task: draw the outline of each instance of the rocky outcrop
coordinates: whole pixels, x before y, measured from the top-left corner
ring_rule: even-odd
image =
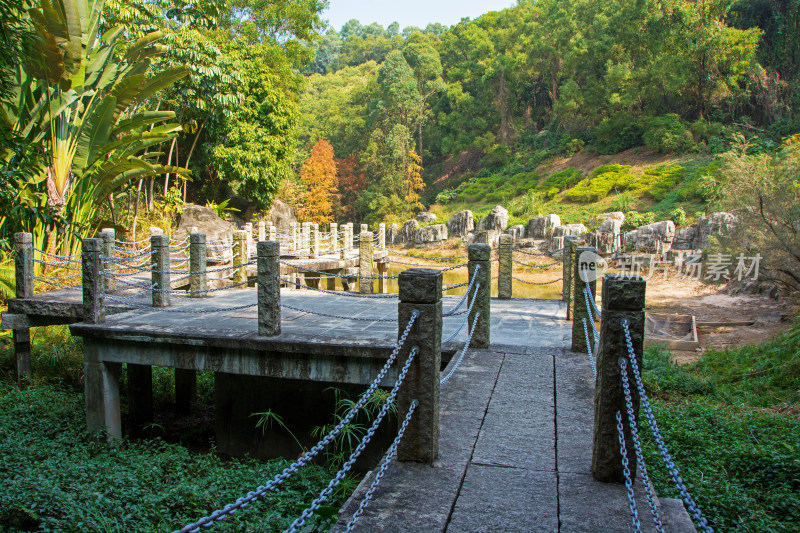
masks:
[[[402,228],[399,232],[395,241],[395,244],[404,244],[409,243],[414,241],[414,237],[416,232],[419,228],[419,224],[417,220],[409,220],[404,224]]]
[[[525,226],[521,225],[516,225],[507,229],[505,232],[512,236],[513,242],[518,242],[524,237],[525,233]]]
[[[197,228],[197,232],[205,234],[207,242],[224,240],[228,243],[232,243],[232,236],[236,226],[230,222],[221,219],[212,208],[196,205],[189,204],[184,206],[178,222],[178,227],[173,234],[173,238],[181,243],[189,234],[193,228]],[[211,257],[211,250],[209,250],[209,257]]]
[[[535,239],[544,239],[549,238],[556,227],[561,226],[561,221],[559,216],[555,214],[548,214],[548,215],[537,217],[528,221],[527,228],[527,237]]]
[[[548,251],[553,252],[562,249],[564,244],[564,237],[570,235],[580,235],[586,232],[587,230],[586,226],[582,224],[567,224],[555,227],[549,240]]]
[[[446,225],[442,224],[435,224],[437,225],[426,226],[418,229],[414,235],[414,241],[417,246],[423,247],[432,245],[447,240],[448,236],[448,230]]]
[[[464,238],[475,229],[472,211],[466,210],[458,212],[451,216],[447,223],[448,232],[451,237],[459,237]]]
[[[626,232],[624,236],[624,245],[627,250],[645,253],[659,254],[670,250],[675,234],[675,224],[671,221],[662,221],[640,227],[630,232]]]
[[[477,231],[496,231],[503,232],[508,227],[509,215],[507,210],[503,207],[498,205],[491,210],[487,216],[478,223]]]
[[[470,243],[478,243],[489,244],[494,247],[498,246],[499,238],[502,232],[499,230],[485,230],[481,231],[477,231],[474,233],[474,237]]]
[[[708,240],[711,235],[724,235],[732,230],[735,226],[736,221],[735,216],[730,213],[724,212],[716,212],[706,216],[699,217],[697,224],[677,229],[672,244],[672,248],[678,250],[696,250],[705,248],[708,244]]]
[[[399,233],[399,225],[395,223],[391,223],[386,229],[386,244],[396,244]]]
[[[280,200],[276,199],[265,218],[266,223],[271,224],[281,229],[289,229],[291,222],[297,222],[297,218],[293,208]]]
[[[429,223],[437,221],[437,217],[434,213],[426,212],[421,212],[416,215],[416,220],[421,223]]]

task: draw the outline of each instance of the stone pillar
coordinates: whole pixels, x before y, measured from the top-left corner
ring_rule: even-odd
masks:
[[[476,281],[467,299],[467,305],[471,302],[476,289],[478,293],[472,311],[469,315],[467,326],[471,329],[476,313],[480,313],[474,332],[471,345],[477,348],[487,348],[490,344],[490,308],[491,286],[491,244],[471,244],[468,248],[468,283],[473,278],[476,268],[480,266]]]
[[[16,233],[14,237],[15,249],[15,266],[16,298],[27,299],[33,298],[34,294],[33,285],[33,278],[34,272],[32,234],[28,233]],[[30,335],[30,328],[17,328],[12,330],[12,338],[14,345],[16,357],[16,366],[18,382],[32,378]]]
[[[369,231],[368,225],[366,224],[361,224],[361,229],[360,233],[363,233]]]
[[[389,264],[386,260],[386,258],[381,258],[376,261],[377,269],[378,276],[380,276],[378,280],[378,292],[382,294],[388,294],[388,284],[389,280],[384,276],[387,276],[389,268]]]
[[[161,292],[171,290],[170,267],[169,236],[159,234],[151,236],[152,264],[151,283],[155,286],[152,295],[152,303],[153,307],[170,307],[170,292]]]
[[[242,283],[247,280],[246,263],[247,263],[246,246],[246,232],[241,230],[235,230],[233,237],[233,284]],[[239,288],[245,289],[247,285],[240,285]]]
[[[348,222],[348,233],[347,231],[348,237],[347,243],[348,251],[349,251],[353,250],[354,246],[354,225],[351,221],[349,224]]]
[[[163,235],[163,231],[161,228],[155,227],[151,227],[150,226],[149,231],[151,237],[155,235]]]
[[[297,222],[290,222],[289,233],[289,248],[288,246],[290,252],[295,252],[297,249]]]
[[[348,233],[349,227],[346,222],[341,228],[342,229],[341,234],[340,257],[340,259],[346,259],[348,254]]]
[[[276,241],[258,242],[257,282],[258,314],[258,336],[278,336],[281,332],[280,297],[280,266],[278,262],[280,255],[280,244]]]
[[[378,248],[382,250],[386,250],[386,228],[385,223],[380,223],[378,233]]]
[[[189,298],[201,298],[207,296],[207,278],[206,274],[207,264],[207,256],[206,235],[202,233],[192,233],[190,236],[189,261],[190,283]]]
[[[96,342],[104,342],[92,340],[90,341],[84,340],[84,386],[87,429],[91,431],[105,431],[109,441],[121,439],[122,435],[121,427],[119,381],[122,363],[103,362],[99,360]],[[84,239],[84,244],[88,239]]]
[[[34,294],[33,284],[34,266],[34,254],[31,233],[14,233],[15,253],[15,268],[16,298],[28,299],[33,298]]]
[[[98,236],[102,241],[102,255],[109,258],[115,257],[115,230],[106,228]],[[109,275],[101,277],[104,291],[111,291],[116,290],[116,280],[112,277],[115,269],[115,265],[112,259],[100,261],[103,272]]]
[[[311,258],[318,258],[320,251],[320,239],[319,224],[314,223],[311,227],[311,239],[310,246]]]
[[[628,354],[622,320],[627,319],[637,363],[641,372],[644,339],[646,282],[643,278],[606,274],[603,279],[602,292],[602,317],[600,332],[600,347],[596,355],[597,373],[594,404],[594,424],[592,472],[595,479],[605,482],[624,483],[615,413],[621,411],[626,437],[626,445],[632,478],[636,476],[636,458],[627,418],[619,359]],[[634,414],[639,418],[639,397],[629,361],[627,368],[632,395]]]
[[[271,224],[270,224],[268,228],[267,237],[265,240],[276,241],[278,240],[277,235],[277,227]]]
[[[258,224],[258,242],[264,241],[267,240],[267,236],[266,225],[265,221],[259,221]]]
[[[100,256],[102,252],[103,243],[101,239],[84,238],[82,242],[82,272],[83,294],[83,321],[89,324],[96,324],[103,323],[105,318],[102,294],[102,283],[100,274],[101,268]]]
[[[420,313],[398,355],[397,367],[402,369],[413,346],[419,347],[417,353],[398,395],[398,411],[400,419],[408,410],[412,401],[416,400],[418,405],[398,448],[398,460],[403,461],[415,461],[430,464],[438,457],[439,425],[439,408],[442,324],[442,273],[436,270],[411,268],[402,272],[399,277],[398,336],[402,335],[411,317],[412,312],[416,310]]]
[[[369,294],[373,293],[373,281],[372,277],[373,255],[373,233],[368,231],[362,231],[360,235],[359,266],[359,293]]]
[[[330,223],[330,252],[335,253],[339,250],[339,246],[338,241],[339,240],[338,225],[337,223]]]
[[[572,287],[572,266],[576,245],[577,236],[565,236],[562,254],[562,301],[567,303],[566,319],[571,321],[572,313],[571,289]]]
[[[591,329],[588,323],[590,317],[583,291],[586,286],[586,271],[589,277],[590,299],[595,299],[596,289],[597,263],[596,263],[597,256],[595,247],[577,247],[572,267],[572,286],[571,290],[572,296],[572,341],[571,348],[572,352],[588,353],[588,348],[586,344],[586,337],[583,327],[583,319],[587,319],[587,326]]]
[[[310,253],[310,242],[311,222],[304,222],[302,225],[302,248],[304,253]]]
[[[501,234],[499,237],[499,266],[498,289],[498,299],[508,299],[512,298],[512,288],[513,266],[512,256],[513,250],[513,237],[508,234]]]

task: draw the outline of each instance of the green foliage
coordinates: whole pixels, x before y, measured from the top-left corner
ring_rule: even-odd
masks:
[[[709,351],[696,363],[682,367],[671,363],[671,353],[657,347],[645,349],[643,376],[660,427],[669,449],[696,501],[717,530],[755,531],[792,531],[800,516],[800,511],[794,503],[800,498],[800,465],[797,461],[797,439],[800,423],[796,415],[775,413],[796,411],[800,401],[800,323],[796,323],[791,329],[760,345]],[[675,490],[651,440],[645,440],[648,469],[660,495],[676,497]],[[643,429],[639,432],[647,437],[650,431]]]
[[[563,170],[555,172],[549,175],[541,185],[539,188],[543,190],[549,190],[554,187],[561,191],[565,190],[574,186],[580,181],[582,174],[580,170],[570,167]]]
[[[666,115],[652,118],[648,121],[643,136],[644,142],[648,149],[658,153],[680,153],[685,151],[692,147],[694,142],[691,132],[687,130],[680,117],[677,114],[671,113]]]
[[[564,138],[561,143],[561,148],[563,152],[566,157],[571,157],[580,152],[584,149],[585,145],[584,141],[580,139],[572,139]]]
[[[601,154],[615,154],[634,147],[640,146],[642,142],[643,129],[640,119],[630,113],[618,113],[610,117],[603,119],[594,130],[595,139],[593,143],[594,148]]]
[[[607,196],[612,191],[619,193],[629,189],[634,183],[636,178],[630,172],[630,166],[624,165],[604,165],[596,169],[585,179],[580,182],[566,194],[565,198],[571,201],[579,203],[587,203],[594,202]]]
[[[673,221],[677,227],[681,227],[687,225],[688,222],[688,218],[685,211],[682,207],[677,207],[671,211],[669,215],[669,219]]]
[[[510,210],[511,214],[516,217],[528,218],[541,216],[543,214],[544,200],[544,195],[530,190],[517,201],[510,205]],[[508,226],[511,226],[510,221]]]
[[[636,188],[647,196],[657,201],[661,201],[677,184],[683,180],[686,174],[686,169],[680,165],[662,165],[657,167],[646,169],[640,179],[637,181]]]
[[[611,205],[612,210],[616,211],[625,212],[629,212],[635,201],[635,198],[631,192],[625,192],[615,197]]]
[[[12,530],[124,532],[129,531],[157,532],[177,529],[237,499],[264,480],[272,478],[289,464],[284,460],[268,461],[225,459],[213,453],[194,453],[183,447],[158,440],[124,441],[109,446],[102,437],[86,434],[82,395],[49,386],[40,386],[23,390],[0,382],[0,432],[5,436],[0,442],[0,476],[7,481],[0,486],[0,524]],[[214,527],[222,531],[266,531],[283,530],[327,483],[332,473],[326,469],[311,464],[292,477],[281,491],[268,493],[260,504],[239,512]],[[333,506],[342,500],[343,494],[337,490],[328,501]]]
[[[641,226],[651,224],[655,222],[655,214],[651,212],[640,213],[636,211],[630,211],[625,214],[625,219],[622,227],[622,231],[631,231],[636,229]]]

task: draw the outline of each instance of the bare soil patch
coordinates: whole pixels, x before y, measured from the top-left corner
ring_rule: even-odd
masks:
[[[643,148],[632,148],[614,155],[600,155],[587,152],[581,152],[569,158],[562,158],[549,161],[540,166],[537,170],[541,176],[572,167],[587,173],[602,165],[613,164],[631,165],[633,173],[639,171],[646,167],[675,161],[677,156],[673,154],[658,154]]]

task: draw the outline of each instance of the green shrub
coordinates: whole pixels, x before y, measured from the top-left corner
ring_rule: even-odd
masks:
[[[642,144],[643,129],[639,117],[624,113],[620,113],[605,119],[596,127],[594,132],[595,140],[593,144],[598,153],[603,154],[615,154]]]
[[[584,149],[585,145],[584,141],[580,139],[572,138],[572,139],[565,137],[561,143],[561,149],[566,157],[571,157],[580,152]]]
[[[658,153],[663,153],[684,152],[693,146],[694,140],[691,133],[685,126],[677,114],[667,114],[667,115],[652,118],[648,121],[646,129],[643,135],[643,139],[648,149]]]
[[[545,192],[545,199],[550,200],[556,197],[560,191],[559,191],[558,187],[552,187]]]
[[[684,209],[681,207],[677,207],[671,211],[669,215],[669,219],[673,221],[677,227],[679,227],[687,225],[688,219]]]
[[[631,231],[636,229],[641,226],[651,224],[655,222],[655,214],[651,212],[640,213],[636,211],[630,211],[625,214],[625,219],[622,226],[622,231]]]
[[[636,199],[632,193],[628,192],[624,192],[616,197],[612,202],[611,207],[612,211],[618,211],[625,212],[629,211]]]
[[[589,177],[583,180],[566,194],[566,199],[579,203],[590,203],[606,197],[612,190],[618,193],[622,192],[630,188],[634,183],[636,178],[629,171],[631,166],[623,165],[605,165],[595,169]]]
[[[559,192],[572,187],[580,181],[582,174],[580,170],[570,167],[563,170],[553,173],[545,179],[545,180],[539,187],[539,189],[548,191],[552,188],[558,188]]]
[[[653,168],[647,169],[637,183],[637,189],[657,201],[660,201],[683,180],[686,174],[686,169],[679,165],[663,165]]]

